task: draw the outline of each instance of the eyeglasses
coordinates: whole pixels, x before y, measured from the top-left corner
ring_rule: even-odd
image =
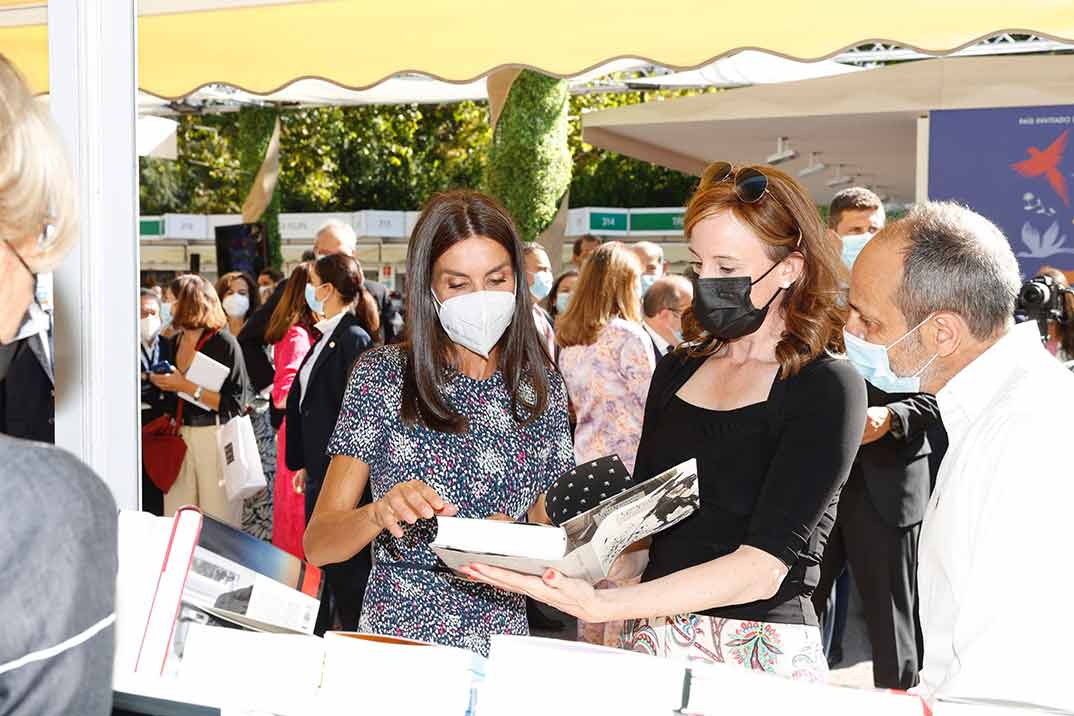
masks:
[[[783,208],[793,218],[786,206],[775,197],[769,189],[769,178],[761,170],[751,167],[745,167],[737,170],[730,162],[722,161],[713,163],[705,173],[706,184],[710,186],[726,181],[733,178],[736,197],[745,204],[756,204],[767,195]],[[798,232],[797,246],[801,247],[802,235],[801,227],[797,226]]]

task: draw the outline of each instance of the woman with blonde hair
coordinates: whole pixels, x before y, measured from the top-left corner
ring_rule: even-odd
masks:
[[[2,479],[0,562],[9,574],[16,575],[0,592],[0,614],[4,615],[3,637],[0,641],[0,712],[7,714],[83,714],[101,716],[111,713],[117,530],[116,507],[108,487],[86,466],[61,448],[0,435],[0,460]],[[0,54],[0,382],[6,377],[20,328],[28,319],[39,275],[53,270],[78,240],[78,218],[73,177],[45,105],[36,102],[16,69]]]
[[[645,401],[655,361],[650,340],[642,325],[640,287],[641,265],[634,251],[617,242],[609,242],[596,249],[585,263],[568,307],[556,322],[556,339],[560,348],[559,363],[577,418],[574,443],[576,460],[580,464],[611,454],[617,454],[629,471],[634,472],[635,455],[641,434]]]
[[[842,333],[848,313],[842,293],[846,270],[826,233],[812,199],[797,181],[772,167],[738,167],[721,161],[708,168],[685,212],[684,225],[696,278],[692,309],[683,316],[696,340],[662,359],[652,379],[634,474],[641,481],[693,457],[698,461],[701,509],[653,538],[649,550],[626,553],[617,568],[621,575],[641,575],[641,584],[596,591],[588,583],[550,571],[542,579],[479,565],[466,570],[471,577],[524,593],[588,621],[628,620],[621,639],[625,648],[669,657],[727,663],[801,680],[825,680],[828,671],[811,596],[819,581],[821,558],[834,521],[837,500],[861,442],[867,407],[864,381],[849,362],[832,355],[844,352]]]

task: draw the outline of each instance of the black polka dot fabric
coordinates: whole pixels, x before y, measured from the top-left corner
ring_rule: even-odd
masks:
[[[553,523],[558,525],[596,506],[601,502],[616,495],[633,485],[630,474],[618,455],[612,455],[579,465],[557,479],[548,491],[546,497],[546,510]]]

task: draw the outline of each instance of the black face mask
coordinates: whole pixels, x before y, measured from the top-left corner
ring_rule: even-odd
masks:
[[[750,297],[752,285],[764,279],[780,263],[776,263],[754,282],[747,277],[694,278],[693,312],[696,319],[709,334],[722,341],[732,340],[756,332],[764,321],[769,307],[783,289],[779,288],[762,308],[755,308]]]

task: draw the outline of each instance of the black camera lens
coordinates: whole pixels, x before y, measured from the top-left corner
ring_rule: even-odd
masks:
[[[1025,307],[1032,307],[1043,306],[1049,303],[1051,296],[1051,288],[1042,282],[1035,281],[1031,281],[1022,286],[1019,296],[1019,304]]]

